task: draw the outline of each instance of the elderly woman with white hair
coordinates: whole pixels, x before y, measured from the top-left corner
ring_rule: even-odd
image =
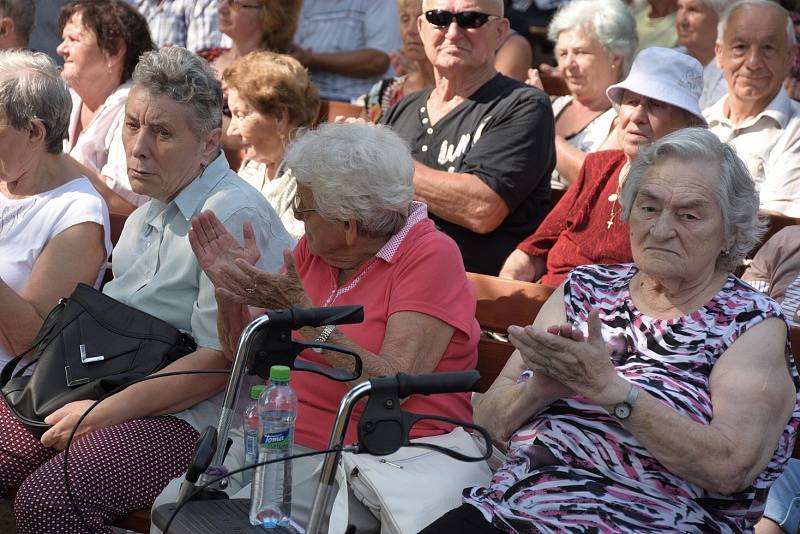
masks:
[[[99,286],[110,249],[108,212],[105,203],[75,164],[62,153],[61,144],[69,123],[71,104],[69,93],[54,62],[44,54],[24,51],[5,51],[0,54],[0,201],[0,336],[0,366],[29,349],[46,316],[62,297],[71,294],[79,282]]]
[[[326,124],[301,136],[287,150],[284,163],[297,180],[294,215],[304,221],[306,233],[293,252],[285,251],[285,273],[273,274],[249,265],[246,260],[256,256],[256,250],[249,244],[239,248],[226,245],[232,239],[210,213],[196,218],[192,240],[199,262],[216,286],[226,309],[220,315],[226,354],[233,357],[242,328],[245,304],[261,308],[300,308],[357,304],[364,306],[365,318],[361,324],[301,329],[299,333],[305,339],[330,342],[348,348],[359,354],[365,366],[358,382],[381,375],[467,370],[476,367],[479,330],[475,317],[475,299],[456,244],[432,224],[424,204],[413,201],[413,161],[405,143],[387,127],[361,123]],[[295,438],[298,444],[315,449],[325,448],[339,402],[350,386],[309,373],[299,373],[292,381],[300,402]],[[471,421],[471,408],[468,393],[452,393],[433,396],[411,396],[403,406],[410,411]],[[305,351],[301,358],[350,370],[351,362],[334,353]],[[440,434],[453,427],[440,421],[425,421],[413,427],[412,438]],[[356,425],[350,424],[346,441],[354,441]],[[357,406],[353,417],[357,420],[363,408]]]
[[[703,90],[699,100],[700,109],[705,109],[727,94],[727,86],[723,73],[716,64],[715,46],[717,39],[717,32],[720,15],[735,0],[677,0],[676,26],[679,45],[690,55],[699,61],[703,66]]]
[[[559,9],[548,28],[548,37],[554,44],[558,75],[564,79],[570,94],[555,98],[552,103],[555,120],[557,161],[554,176],[563,187],[575,183],[587,153],[603,149],[619,148],[616,136],[610,135],[617,122],[617,114],[606,94],[607,88],[625,78],[630,68],[637,42],[635,20],[621,0],[573,0]]]
[[[497,440],[507,440],[509,455],[488,486],[464,490],[464,505],[435,522],[426,532],[449,532],[457,524],[461,533],[583,531],[646,532],[737,532],[750,530],[763,511],[767,491],[791,455],[800,417],[799,378],[787,341],[787,330],[779,305],[730,273],[761,236],[757,193],[746,168],[733,150],[705,129],[690,128],[667,135],[644,150],[634,162],[621,193],[622,212],[630,227],[634,263],[584,266],[574,270],[543,307],[531,326],[509,328],[510,339],[517,349],[493,385],[476,406],[475,420],[487,427]]]
[[[228,230],[238,237],[245,235],[260,251],[259,267],[276,270],[280,265],[280,251],[293,244],[275,213],[261,194],[239,178],[229,167],[220,149],[222,90],[214,73],[202,59],[177,46],[143,54],[133,73],[133,83],[125,110],[123,137],[130,181],[134,191],[152,198],[129,216],[113,256],[114,280],[104,286],[104,294],[165,321],[195,338],[197,349],[164,368],[162,373],[226,368],[230,363],[223,354],[216,327],[217,311],[214,288],[195,260],[188,238],[191,218],[205,209],[213,209]],[[220,391],[228,378],[223,373],[198,376],[169,376],[136,384],[102,401],[76,429],[77,422],[93,401],[78,401],[67,404],[44,419],[51,427],[38,441],[11,413],[4,401],[0,400],[0,497],[18,487],[14,503],[17,533],[67,532],[96,534],[112,532],[110,524],[120,515],[149,506],[170,480],[187,470],[198,433],[217,420],[222,402]],[[74,428],[76,439],[68,454],[72,496],[65,494],[63,450]]]

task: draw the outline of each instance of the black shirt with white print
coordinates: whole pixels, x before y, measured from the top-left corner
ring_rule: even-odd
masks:
[[[455,240],[461,250],[466,270],[474,272],[497,275],[505,259],[523,239],[533,233],[548,211],[550,204],[550,176],[555,165],[554,122],[550,101],[543,92],[500,74],[499,73],[431,127],[426,105],[432,89],[406,96],[383,116],[381,122],[390,126],[409,143],[414,159],[436,170],[473,174],[487,184],[508,206],[509,214],[495,230],[485,234],[479,234],[430,214],[439,228]]]

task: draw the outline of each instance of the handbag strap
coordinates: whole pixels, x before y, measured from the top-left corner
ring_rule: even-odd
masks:
[[[66,306],[68,299],[63,297],[54,308],[49,313],[43,322],[42,327],[28,349],[25,350],[16,357],[5,364],[0,374],[0,388],[4,387],[13,376],[14,371],[23,358],[34,350],[47,337],[48,337],[55,327],[57,321],[54,320],[54,315],[62,311]],[[35,360],[22,367],[24,368],[19,372],[24,372]]]

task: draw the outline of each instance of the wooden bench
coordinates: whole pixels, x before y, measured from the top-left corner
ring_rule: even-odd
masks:
[[[478,369],[481,375],[480,390],[485,392],[498,375],[513,352],[514,348],[509,342],[501,340],[510,325],[526,325],[531,323],[548,297],[552,294],[554,288],[534,283],[502,279],[497,277],[467,272],[468,277],[474,284],[477,302],[476,317],[480,325],[482,333],[478,348]]]
[[[360,118],[364,117],[365,111],[363,107],[343,102],[321,100],[317,123],[333,122],[337,116]]]

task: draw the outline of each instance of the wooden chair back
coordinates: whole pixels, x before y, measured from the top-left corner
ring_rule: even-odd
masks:
[[[363,107],[343,102],[323,100],[320,103],[320,108],[317,121],[318,124],[326,122],[333,122],[337,116],[360,118],[364,117],[365,112]]]
[[[485,392],[500,373],[514,349],[511,344],[491,335],[496,333],[504,337],[510,325],[523,325],[530,324],[538,313],[541,307],[553,292],[554,288],[533,283],[502,279],[497,277],[473,273],[467,273],[475,288],[477,304],[476,316],[482,331],[478,349],[478,369],[481,375],[480,390]]]

